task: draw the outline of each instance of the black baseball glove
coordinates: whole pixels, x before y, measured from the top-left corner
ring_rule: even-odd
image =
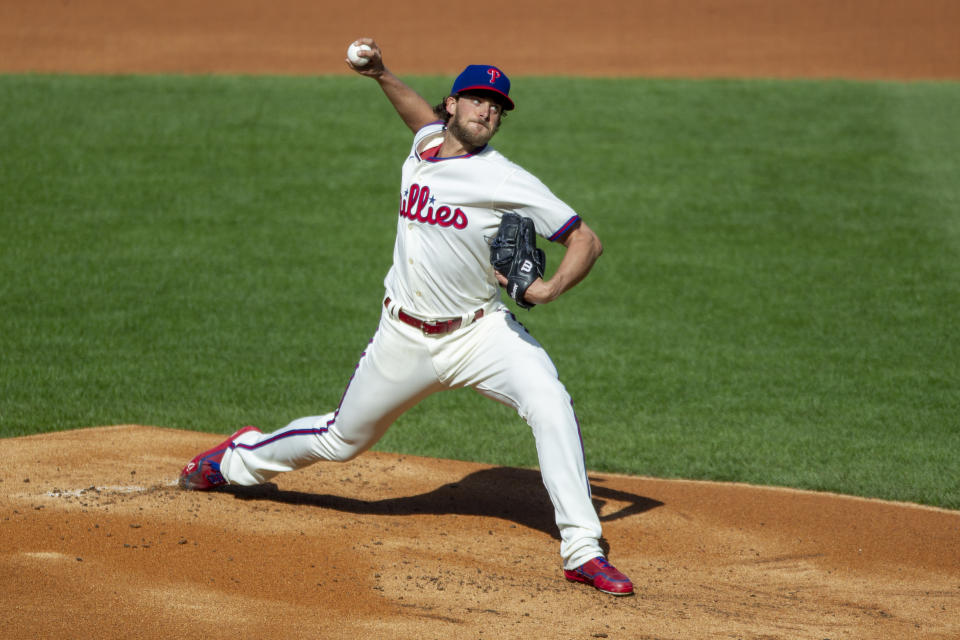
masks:
[[[529,309],[536,305],[526,302],[524,297],[528,287],[538,278],[543,276],[545,268],[545,253],[536,247],[536,235],[533,220],[511,212],[505,212],[497,233],[490,245],[490,262],[496,270],[508,279],[507,291],[509,296],[517,302],[520,307]]]

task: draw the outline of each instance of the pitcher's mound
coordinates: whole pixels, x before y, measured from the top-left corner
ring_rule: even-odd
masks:
[[[4,638],[86,638],[471,638],[956,638],[960,633],[960,513],[830,495],[744,486],[590,474],[612,561],[634,579],[637,596],[617,599],[562,579],[552,510],[537,471],[369,452],[348,464],[319,464],[262,487],[205,493],[180,491],[174,484],[182,464],[223,436],[140,426],[115,426],[0,440],[2,529],[0,540],[0,627]]]

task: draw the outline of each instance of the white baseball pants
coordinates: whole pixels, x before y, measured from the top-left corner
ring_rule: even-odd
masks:
[[[500,307],[473,323],[445,335],[428,336],[394,318],[385,308],[377,332],[362,357],[336,411],[325,415],[301,418],[270,434],[248,432],[235,441],[236,447],[225,452],[220,470],[231,485],[262,484],[279,473],[299,469],[321,460],[346,462],[372,447],[400,415],[433,392],[468,386],[515,409],[530,426],[535,438],[541,475],[553,505],[560,534],[564,568],[572,569],[603,553],[599,544],[602,529],[591,499],[579,426],[569,397],[548,354],[505,307]]]

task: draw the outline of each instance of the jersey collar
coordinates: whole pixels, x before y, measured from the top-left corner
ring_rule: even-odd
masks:
[[[468,158],[479,154],[486,150],[488,145],[486,145],[472,152],[456,156],[444,157],[440,157],[436,155],[442,145],[437,146],[426,150],[421,154],[421,159],[434,163],[452,160]]]

